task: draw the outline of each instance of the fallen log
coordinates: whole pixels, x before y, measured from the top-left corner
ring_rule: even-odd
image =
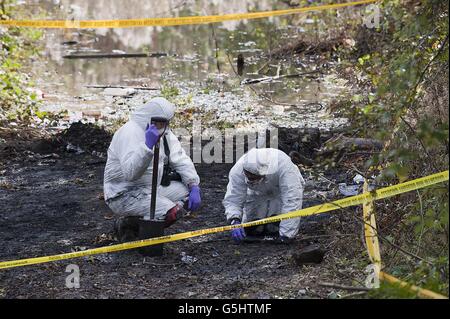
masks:
[[[343,44],[344,38],[340,37],[335,39],[325,40],[318,43],[309,42],[301,39],[296,42],[287,45],[274,50],[271,52],[270,56],[274,58],[281,58],[295,54],[301,54],[310,55],[321,54],[327,52],[332,52],[336,50],[340,46]]]
[[[369,291],[372,289],[365,287],[358,287],[341,285],[333,283],[321,282],[319,282],[318,285],[325,287],[339,289],[343,290],[356,291]]]
[[[86,88],[96,88],[100,89],[115,88],[129,89],[142,90],[159,90],[158,88],[144,87],[125,86],[115,85],[85,85]]]
[[[71,45],[75,45],[79,43],[76,41],[68,40],[70,41],[65,41],[60,44],[64,45],[68,45],[67,46]]]
[[[300,154],[300,153],[296,151],[292,151],[289,153],[289,157],[290,157],[292,162],[297,165],[301,164],[307,166],[312,166],[314,165],[314,161]]]
[[[290,74],[273,76],[267,76],[259,78],[253,79],[245,79],[240,83],[245,85],[250,84],[269,82],[276,80],[278,80],[284,78],[289,78],[305,76],[309,75],[314,74],[320,73],[320,70],[316,70],[312,71],[301,73]]]
[[[68,59],[81,59],[102,58],[147,58],[167,56],[167,53],[153,53],[149,54],[145,53],[100,53],[98,54],[74,54],[64,55],[63,58]]]
[[[383,146],[382,142],[378,140],[369,138],[353,138],[341,136],[337,136],[339,137],[334,137],[325,142],[325,146],[317,152],[317,156],[325,156],[339,151],[358,151],[363,150],[365,151],[370,150],[374,150],[378,151],[382,150]]]

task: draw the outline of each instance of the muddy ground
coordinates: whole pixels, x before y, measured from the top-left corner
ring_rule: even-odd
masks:
[[[321,281],[352,285],[358,277],[363,282],[363,270],[367,263],[360,237],[360,227],[344,212],[325,216],[303,219],[301,230],[294,243],[287,245],[260,242],[235,245],[230,239],[229,233],[221,233],[165,244],[165,254],[161,257],[144,258],[135,250],[114,253],[4,270],[0,270],[0,298],[222,298],[333,298],[346,297],[347,292],[321,286]],[[111,136],[101,129],[73,130],[50,138],[38,130],[4,129],[0,130],[0,227],[0,261],[56,254],[108,245],[117,243],[112,233],[114,215],[104,203],[102,190],[105,155]],[[167,234],[225,225],[222,203],[231,164],[196,165],[202,181],[203,204],[200,212],[175,224],[166,230]],[[298,266],[293,256],[300,248],[316,243],[326,250],[324,261],[317,265]],[[80,270],[80,289],[66,289],[66,267],[70,264],[77,264]],[[304,208],[322,201],[306,191]],[[67,143],[80,144],[84,152],[80,154],[67,148]],[[196,262],[188,263],[181,260],[184,253],[195,258]],[[337,182],[335,173],[324,172],[326,177]],[[362,261],[360,268],[354,266]],[[354,213],[357,208],[348,210]]]

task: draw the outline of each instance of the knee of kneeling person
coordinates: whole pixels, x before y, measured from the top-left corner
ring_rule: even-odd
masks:
[[[167,186],[163,186],[161,189],[161,193],[159,194],[169,199],[174,202],[180,201],[185,199],[189,194],[189,189],[186,185],[181,182],[177,181],[171,181],[171,183]]]

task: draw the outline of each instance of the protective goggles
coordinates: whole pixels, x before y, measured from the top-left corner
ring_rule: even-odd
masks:
[[[250,182],[257,182],[262,181],[265,177],[264,175],[260,175],[254,174],[244,169],[244,173],[247,178]]]
[[[169,124],[169,120],[165,118],[159,117],[152,117],[151,120],[151,124],[157,125],[166,126]]]

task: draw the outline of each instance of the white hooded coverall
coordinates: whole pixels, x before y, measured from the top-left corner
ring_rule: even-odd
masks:
[[[108,156],[104,174],[104,194],[106,202],[112,211],[123,216],[143,216],[149,214],[150,209],[153,160],[153,152],[145,143],[145,130],[152,117],[160,117],[170,120],[174,115],[174,105],[163,98],[154,98],[148,103],[140,107],[131,114],[130,120],[119,129],[114,135],[108,150]],[[167,160],[163,144],[163,136],[160,140],[160,154],[158,176],[158,183],[155,218],[161,220],[165,218],[166,213],[178,203],[182,205],[182,201],[189,195],[189,186],[199,184],[200,180],[192,161],[185,152],[177,138],[170,129],[166,129],[165,135],[170,151],[168,163],[181,176],[182,182],[172,181],[168,187],[160,186],[164,165]]]
[[[239,218],[243,223],[252,221],[301,209],[305,182],[297,166],[293,164],[289,156],[279,150],[271,148],[265,148],[263,149],[252,149],[238,160],[229,173],[229,181],[226,194],[223,201],[225,209],[225,214],[228,221],[234,218]],[[284,236],[292,239],[298,232],[300,224],[300,218],[294,218],[281,221],[279,229],[280,236]],[[256,175],[265,175],[264,181],[257,185],[249,185],[244,174],[244,169]]]

